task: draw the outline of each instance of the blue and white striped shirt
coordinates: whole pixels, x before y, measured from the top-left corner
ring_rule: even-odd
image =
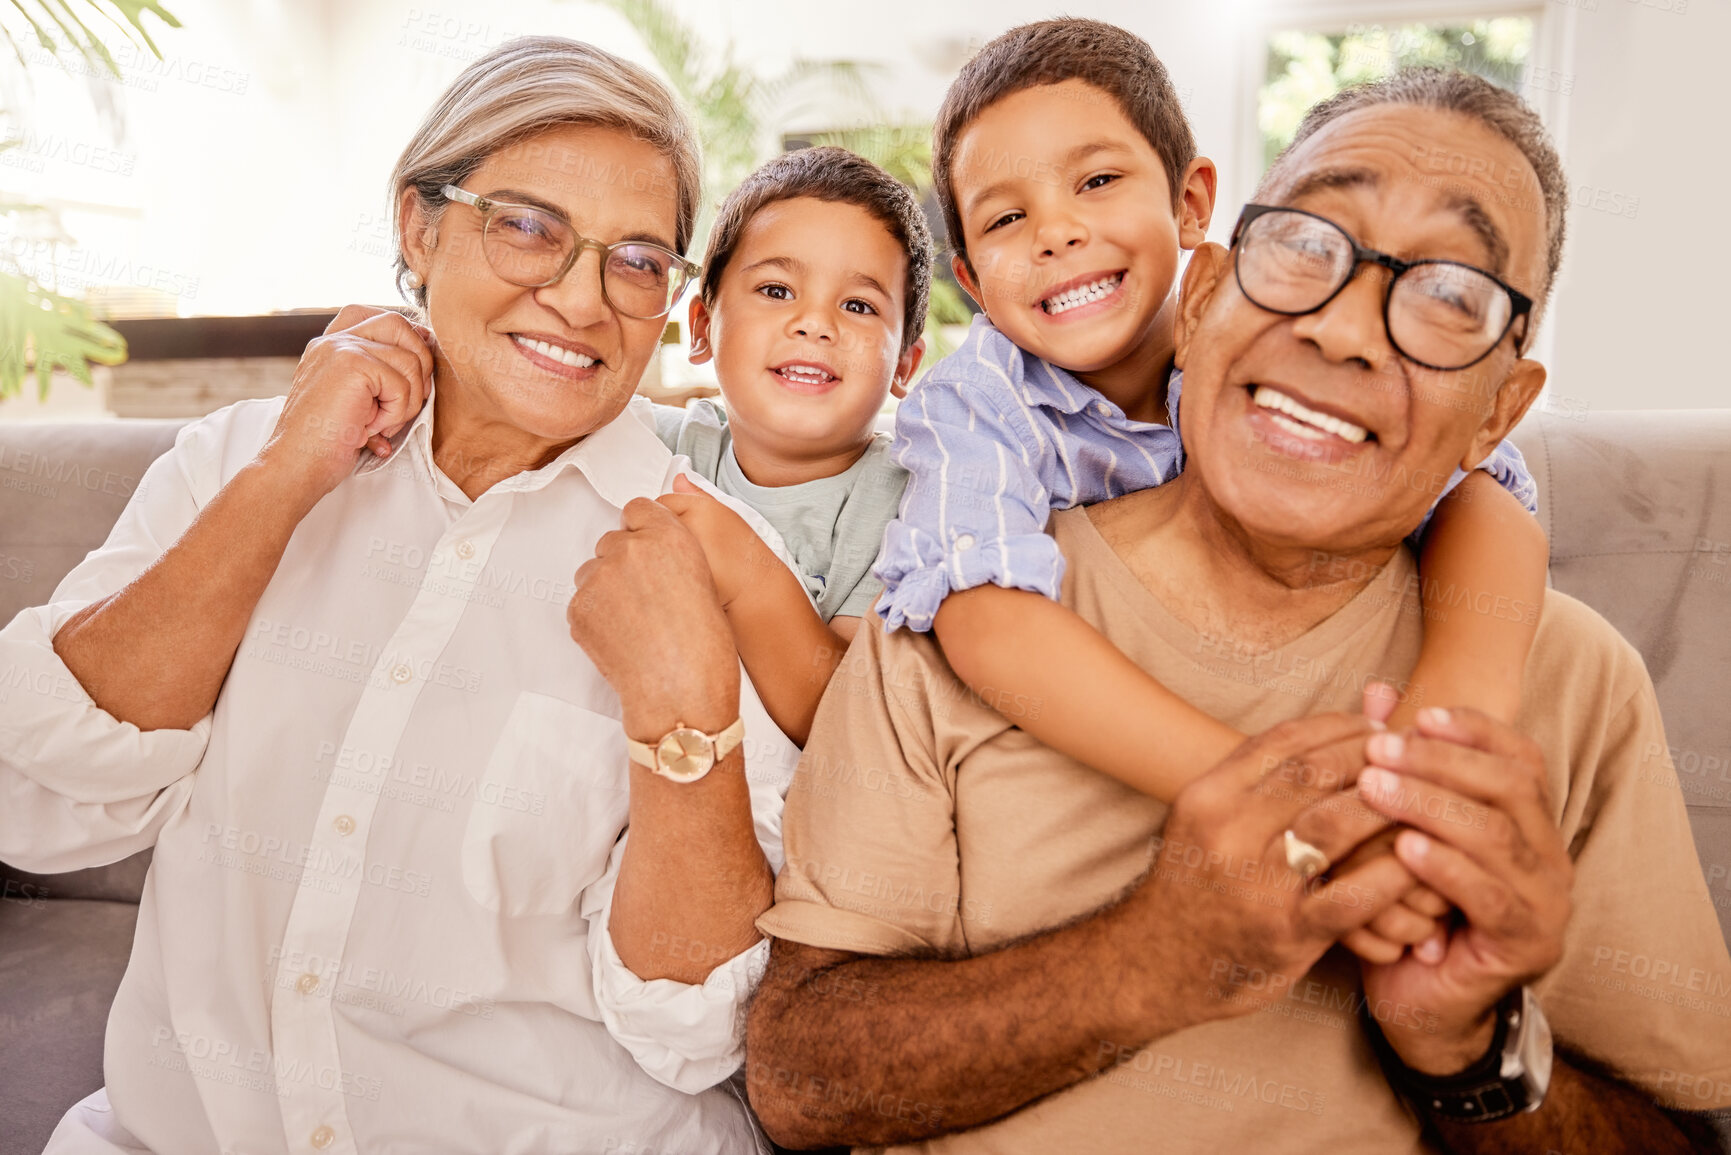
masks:
[[[989,583],[1058,597],[1065,559],[1045,529],[1051,510],[1096,503],[1169,481],[1183,469],[1184,455],[1177,427],[1182,375],[1175,371],[1169,380],[1168,406],[1173,426],[1130,420],[1117,405],[1067,372],[1021,350],[983,316],[977,316],[962,347],[935,367],[898,407],[891,457],[910,473],[899,516],[887,526],[875,573],[886,587],[876,606],[888,629],[928,630],[947,593]],[[1517,449],[1505,441],[1481,465],[1531,510],[1536,509],[1536,488]],[[1466,473],[1457,470],[1442,492],[1452,489]]]

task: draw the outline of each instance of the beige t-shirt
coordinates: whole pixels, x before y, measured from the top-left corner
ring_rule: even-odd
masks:
[[[1004,698],[987,705],[958,681],[928,634],[861,630],[825,697],[783,813],[787,861],[760,929],[779,938],[866,954],[973,955],[1100,908],[1144,874],[1168,807],[1044,747],[1008,721],[1039,703]],[[1548,594],[1526,675],[1520,727],[1545,748],[1556,817],[1578,868],[1565,959],[1537,987],[1558,1042],[1606,1062],[1668,1106],[1703,1110],[1731,1105],[1731,966],[1694,849],[1650,681],[1636,651],[1590,608],[1555,592]],[[1417,1125],[1382,1077],[1356,1017],[1362,994],[1356,961],[1337,948],[1269,1009],[1160,1037],[1120,1064],[993,1124],[904,1150],[955,1153],[1325,1151],[1332,1155],[1424,1150]],[[1416,567],[1405,549],[1349,604],[1289,646],[1261,651],[1201,635],[1177,620],[1138,581],[1080,508],[1055,514],[1051,528],[1069,563],[1062,599],[1153,676],[1203,710],[1249,733],[1319,710],[1356,710],[1366,678],[1400,681],[1413,667],[1422,633]]]

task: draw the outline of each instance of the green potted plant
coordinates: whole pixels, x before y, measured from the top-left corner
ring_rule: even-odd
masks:
[[[39,397],[46,397],[53,372],[61,368],[86,385],[92,384],[91,365],[116,365],[126,358],[126,343],[118,333],[100,321],[83,301],[52,291],[24,272],[10,257],[0,253],[0,400],[20,394],[27,376],[35,375]],[[161,53],[142,22],[148,12],[170,27],[180,27],[179,21],[155,0],[14,0],[0,14],[0,35],[11,59],[0,53],[0,67],[14,66],[26,75],[33,64],[25,49],[32,44],[64,67],[81,61],[89,73],[122,76],[111,49],[116,35],[160,57]],[[0,214],[9,224],[29,215],[52,215],[45,206],[0,197]],[[19,140],[0,141],[0,151],[17,147]],[[92,27],[98,17],[114,27]]]

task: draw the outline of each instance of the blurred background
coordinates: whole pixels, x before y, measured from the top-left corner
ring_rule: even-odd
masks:
[[[709,205],[761,160],[787,147],[836,142],[865,153],[928,193],[930,120],[953,73],[984,41],[1013,24],[1059,13],[1047,0],[884,0],[850,7],[778,0],[431,0],[14,0],[0,21],[0,301],[0,420],[196,415],[241,397],[284,392],[297,354],[335,308],[348,301],[401,304],[391,276],[386,174],[426,108],[465,64],[515,35],[550,32],[587,40],[655,68],[687,99],[705,136]],[[1212,238],[1222,241],[1260,173],[1310,104],[1345,85],[1415,61],[1458,64],[1524,94],[1551,126],[1570,176],[1570,242],[1554,303],[1535,349],[1553,370],[1544,406],[1570,416],[1603,409],[1720,407],[1729,403],[1718,344],[1730,308],[1724,62],[1731,35],[1731,0],[1339,0],[1076,0],[1060,10],[1114,21],[1146,37],[1170,68],[1203,150],[1220,164],[1223,179]],[[685,360],[677,322],[645,389],[673,397],[705,384]],[[938,295],[930,338],[942,349],[969,315],[952,285]]]

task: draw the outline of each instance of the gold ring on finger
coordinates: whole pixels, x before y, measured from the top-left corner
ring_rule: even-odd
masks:
[[[1288,866],[1304,880],[1308,882],[1324,872],[1330,865],[1329,859],[1318,847],[1298,837],[1291,829],[1287,829],[1283,836],[1284,855]]]

